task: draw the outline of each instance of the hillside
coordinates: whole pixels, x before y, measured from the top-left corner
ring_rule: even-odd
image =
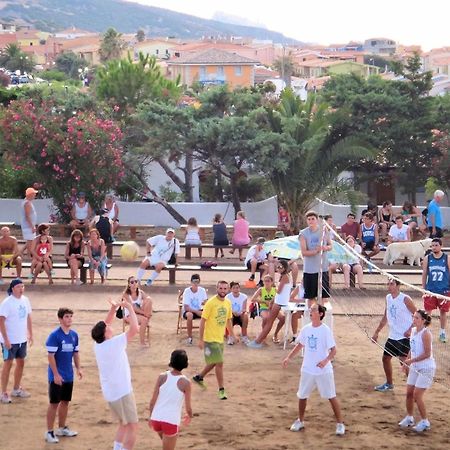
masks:
[[[44,31],[55,31],[64,29],[72,26],[90,31],[103,32],[109,27],[113,27],[124,33],[133,33],[142,27],[150,36],[170,36],[182,38],[200,38],[204,36],[247,36],[259,39],[268,39],[278,43],[294,43],[298,42],[285,36],[281,33],[268,30],[261,28],[223,23],[218,21],[205,19],[164,9],[116,0],[2,0],[0,4],[0,19],[6,21],[21,19]]]

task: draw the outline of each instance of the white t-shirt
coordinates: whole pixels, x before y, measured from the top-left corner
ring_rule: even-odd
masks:
[[[127,345],[127,335],[123,333],[106,340],[100,344],[94,343],[94,351],[98,365],[100,382],[103,394],[106,401],[113,402],[132,392],[131,376],[130,367],[126,351]]]
[[[320,368],[316,365],[328,356],[330,349],[336,346],[334,338],[330,328],[322,322],[320,326],[315,327],[310,323],[302,328],[301,332],[296,339],[296,344],[301,343],[304,347],[304,356],[301,371],[307,373],[314,375],[319,375],[325,373],[332,372],[333,368],[331,362],[327,363],[324,368]]]
[[[256,258],[257,262],[264,262],[267,258],[267,254],[264,249],[262,249],[258,251],[257,246],[258,245],[251,246],[247,253],[244,264],[247,265],[248,261],[249,261],[253,258]]]
[[[408,225],[405,224],[404,223],[400,229],[395,225],[392,226],[389,231],[389,236],[391,236],[394,242],[395,241],[407,241],[408,237],[407,233],[409,228]]]
[[[183,314],[185,311],[185,305],[189,306],[191,309],[198,310],[202,310],[203,306],[202,304],[207,298],[207,294],[205,289],[199,286],[197,292],[193,292],[190,287],[186,288],[183,293]]]
[[[0,305],[0,315],[6,318],[5,322],[6,334],[11,344],[21,344],[27,341],[27,317],[32,311],[29,299],[22,295],[19,299],[11,295],[6,297]],[[4,339],[0,332],[0,340],[3,344]]]
[[[151,238],[147,239],[147,243],[153,247],[151,256],[156,258],[167,263],[171,257],[174,252],[174,244],[175,246],[175,254],[179,254],[180,250],[180,245],[178,239],[172,239],[167,241],[165,235],[158,235]]]
[[[233,313],[239,314],[243,312],[243,305],[245,301],[246,301],[248,297],[246,294],[240,293],[238,297],[235,297],[231,292],[226,295],[226,299],[230,301],[232,305],[232,309]]]

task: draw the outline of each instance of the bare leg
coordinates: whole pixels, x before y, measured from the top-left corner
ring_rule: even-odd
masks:
[[[215,365],[215,372],[218,385],[219,388],[223,388],[224,386],[223,367],[223,363],[219,363]]]
[[[59,428],[63,428],[66,426],[67,414],[68,416],[69,402],[67,401],[61,401],[59,405],[58,412],[58,422]]]
[[[20,387],[21,382],[23,373],[24,365],[25,360],[22,358],[17,358],[16,361],[16,365],[14,375],[14,384],[13,388],[15,389],[19,389]]]
[[[447,321],[447,313],[444,311],[440,310],[440,324],[441,328],[445,330]]]
[[[14,264],[16,265],[16,269],[17,277],[19,278],[21,277],[22,267],[22,258],[19,256],[18,255],[15,259]],[[1,274],[0,277],[1,279]]]
[[[164,450],[173,450],[175,449],[178,435],[173,436],[169,436],[163,435],[162,439],[163,449]]]
[[[299,399],[299,419],[302,423],[304,421],[304,417],[307,403],[307,399]]]
[[[349,287],[350,289],[350,267],[348,264],[344,264],[342,268],[344,276],[344,288],[348,289]]]
[[[392,365],[391,361],[392,357],[388,355],[383,354],[382,360],[383,366],[384,371],[386,376],[386,382],[389,384],[393,384],[393,376]]]
[[[414,395],[414,400],[418,408],[419,412],[420,415],[422,419],[426,419],[427,417],[426,409],[423,397],[426,389],[416,387],[414,390],[413,397]]]
[[[277,317],[280,310],[280,306],[275,304],[273,304],[271,311],[270,309],[270,314],[268,319],[266,325],[259,335],[255,340],[258,343],[262,343],[267,336],[270,332],[274,322]]]
[[[57,403],[51,403],[48,405],[47,414],[47,430],[53,430],[56,415],[59,404]]]
[[[407,413],[409,416],[413,416],[414,408],[414,393],[415,387],[412,385],[407,385],[406,394],[406,407]]]
[[[338,403],[337,397],[333,397],[335,398],[329,399],[333,412],[335,416],[337,424],[338,423],[342,423],[343,421],[339,401]]]
[[[3,362],[3,365],[1,375],[1,387],[2,393],[7,391],[7,387],[9,379],[9,377],[13,362],[13,360],[7,360]]]

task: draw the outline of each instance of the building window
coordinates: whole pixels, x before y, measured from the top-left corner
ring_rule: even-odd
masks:
[[[242,76],[242,66],[235,66],[235,75],[238,76]]]
[[[206,67],[204,66],[200,66],[199,71],[200,78],[203,79],[206,77]]]
[[[218,66],[217,69],[217,75],[220,76],[224,76],[224,67],[222,66]]]

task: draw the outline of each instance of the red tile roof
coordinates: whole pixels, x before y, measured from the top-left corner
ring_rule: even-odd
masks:
[[[210,49],[194,53],[189,53],[178,58],[174,58],[168,61],[168,65],[189,65],[224,64],[249,65],[257,64],[258,61],[232,53],[216,49]]]

